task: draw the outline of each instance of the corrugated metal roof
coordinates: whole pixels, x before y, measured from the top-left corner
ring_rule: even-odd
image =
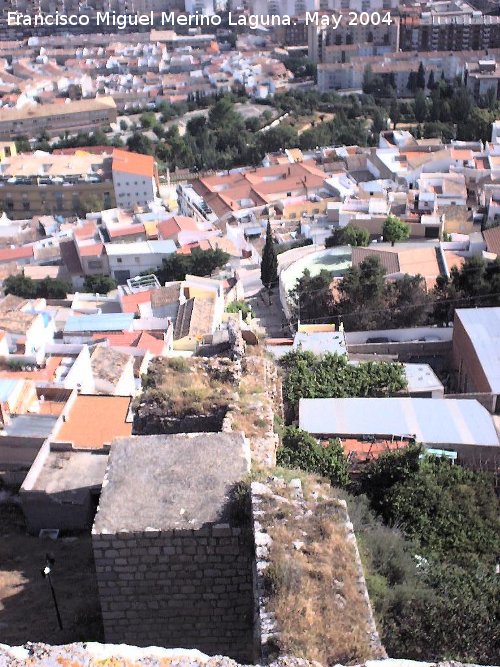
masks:
[[[352,398],[330,399],[301,399],[299,407],[299,424],[300,428],[313,434],[327,434],[353,436],[359,435],[396,436],[415,436],[416,440],[425,444],[441,444],[456,445],[460,444],[496,446],[500,445],[491,415],[487,411],[477,400],[435,399],[401,397],[403,398]]]
[[[134,313],[110,313],[106,314],[88,315],[70,317],[66,322],[64,329],[64,333],[90,332],[107,331],[127,331],[131,328],[134,318]]]

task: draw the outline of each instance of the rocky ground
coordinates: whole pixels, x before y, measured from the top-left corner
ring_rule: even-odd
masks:
[[[80,644],[61,646],[49,646],[45,644],[27,644],[21,647],[10,647],[0,644],[0,667],[204,667],[240,667],[234,660],[221,656],[209,657],[195,650],[167,649],[153,647],[139,648],[123,645],[106,645],[94,643]],[[370,661],[354,667],[435,667],[466,667],[458,662],[428,663],[394,659],[387,659],[378,661]],[[322,667],[317,663],[311,662],[295,657],[284,656],[269,665],[269,667]]]

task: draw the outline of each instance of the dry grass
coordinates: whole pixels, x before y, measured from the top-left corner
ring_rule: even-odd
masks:
[[[259,358],[246,357],[244,364],[243,372],[238,391],[239,399],[237,408],[234,412],[233,430],[243,431],[248,438],[262,438],[272,429],[263,407],[268,403],[268,397],[265,391],[265,381],[263,361]]]
[[[272,539],[269,556],[271,563],[266,571],[266,581],[271,595],[267,608],[275,614],[279,633],[278,646],[280,652],[317,661],[324,665],[353,664],[377,657],[370,641],[370,613],[359,578],[359,574],[352,542],[348,540],[345,524],[346,518],[345,510],[326,488],[319,486],[313,478],[309,485],[314,493],[301,509],[296,502],[277,504],[275,499],[269,499],[265,506],[267,516],[264,522]],[[292,544],[298,541],[304,544],[297,549]]]
[[[232,372],[232,366],[230,361],[220,360],[217,366],[212,366],[207,360],[194,358],[189,360],[176,358],[169,359],[155,358],[150,367],[146,380],[146,390],[140,401],[149,399],[160,404],[172,416],[177,417],[194,414],[208,414],[222,407],[227,407],[231,401],[236,389],[230,380]]]

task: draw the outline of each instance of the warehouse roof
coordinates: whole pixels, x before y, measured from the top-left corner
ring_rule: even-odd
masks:
[[[500,307],[496,308],[484,308],[456,309],[455,314],[462,324],[467,333],[476,353],[493,394],[500,394]]]
[[[417,441],[425,444],[476,445],[500,445],[491,415],[487,411],[478,401],[473,400],[398,397],[390,398],[301,399],[299,405],[299,427],[313,434],[322,434],[352,436],[370,435],[385,436],[414,436]]]

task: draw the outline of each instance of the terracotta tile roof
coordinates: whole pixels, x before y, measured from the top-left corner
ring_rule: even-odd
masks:
[[[164,239],[168,239],[176,235],[182,231],[199,231],[199,228],[193,218],[185,216],[173,216],[173,217],[159,222],[157,226],[158,234],[159,238]]]
[[[0,262],[8,262],[17,260],[21,259],[30,258],[34,256],[34,251],[33,246],[22,246],[15,248],[6,248],[0,249]]]
[[[69,414],[54,439],[57,442],[71,442],[75,448],[87,448],[98,449],[111,442],[115,437],[130,436],[132,432],[132,424],[125,421],[128,413],[131,400],[129,397],[86,395],[77,396]],[[93,419],[88,419],[91,414]]]
[[[80,256],[93,256],[98,257],[102,255],[104,250],[104,245],[101,243],[93,243],[88,245],[84,245],[82,244],[78,246],[78,251],[79,249]]]
[[[80,239],[92,239],[97,232],[97,224],[93,221],[86,221],[81,225],[74,228],[74,236]]]
[[[110,238],[118,238],[126,236],[136,235],[141,234],[145,234],[145,229],[144,224],[140,223],[135,223],[127,226],[113,225],[108,225],[107,228]]]
[[[151,156],[128,152],[123,150],[115,149],[113,152],[112,171],[120,172],[152,178],[154,174],[154,158]]]
[[[406,446],[406,442],[380,440],[373,442],[367,442],[355,439],[341,439],[341,443],[344,450],[345,455],[353,457],[358,460],[369,460],[378,458],[382,454],[388,451],[402,448]]]
[[[122,312],[130,313],[134,313],[139,312],[139,304],[147,303],[151,301],[151,296],[154,290],[147,290],[139,292],[133,294],[122,296],[121,302]]]
[[[467,161],[472,160],[473,156],[472,150],[468,149],[463,149],[451,148],[451,157],[456,160],[460,160]]]
[[[493,253],[500,256],[500,226],[498,226],[493,228],[487,229],[483,232],[483,236],[486,243],[487,249],[488,252]]]
[[[357,266],[363,262],[368,257],[377,257],[380,261],[381,265],[385,268],[387,274],[398,273],[400,270],[398,255],[397,251],[384,251],[380,249],[359,247],[354,247],[352,250],[352,266]]]
[[[425,280],[427,287],[430,288],[434,285],[437,277],[441,273],[436,253],[436,248],[434,246],[426,248],[410,247],[395,249],[371,248],[360,248],[356,247],[352,249],[352,262],[353,266],[358,266],[367,256],[374,256],[378,257],[387,274],[398,273],[403,273],[414,276],[421,275]]]
[[[135,347],[142,350],[147,351],[156,356],[163,354],[165,347],[165,342],[161,339],[156,338],[147,332],[125,332],[118,334],[108,334],[104,335],[96,334],[93,335],[93,340],[98,341],[106,340],[110,347]]]

